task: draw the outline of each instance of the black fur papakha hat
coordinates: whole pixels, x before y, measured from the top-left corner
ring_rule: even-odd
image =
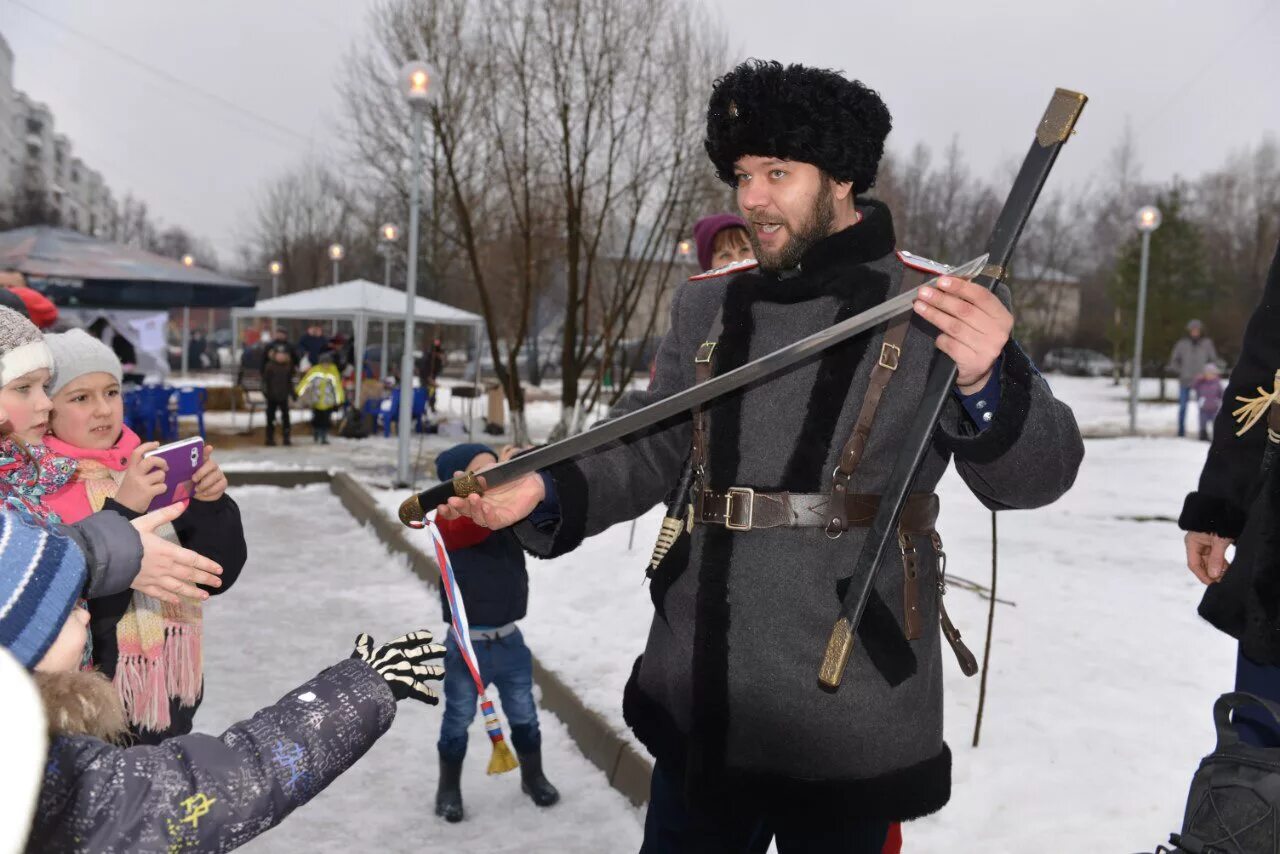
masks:
[[[873,186],[887,135],[892,127],[890,113],[877,92],[834,71],[795,64],[784,66],[775,61],[747,60],[714,83],[708,108],[705,147],[720,179],[735,186],[734,162],[742,156],[755,155],[807,162],[815,165],[839,182],[852,182],[854,193],[861,193]]]

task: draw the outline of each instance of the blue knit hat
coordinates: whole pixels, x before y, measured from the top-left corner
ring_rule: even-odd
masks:
[[[451,480],[456,471],[465,471],[468,464],[479,454],[490,454],[497,458],[498,454],[489,446],[479,443],[465,443],[450,448],[440,453],[436,459],[437,478],[441,481]]]
[[[41,526],[20,513],[4,510],[0,514],[0,645],[8,650],[30,671],[41,661],[60,633],[85,584],[86,578],[85,559],[78,547],[66,536]]]

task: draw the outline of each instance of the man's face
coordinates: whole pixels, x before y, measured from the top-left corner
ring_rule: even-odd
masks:
[[[749,155],[739,159],[735,165],[737,181],[737,202],[750,227],[748,236],[757,259],[765,269],[780,270],[794,267],[809,247],[835,231],[835,216],[832,183],[816,166],[804,162]]]
[[[1198,339],[1202,335],[1201,327],[1197,326],[1189,327],[1188,333],[1190,337],[1194,340]]]

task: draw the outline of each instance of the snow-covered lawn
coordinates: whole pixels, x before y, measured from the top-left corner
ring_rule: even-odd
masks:
[[[266,486],[234,489],[245,524],[251,558],[236,586],[206,608],[206,699],[196,719],[197,731],[216,733],[273,701],[324,668],[349,655],[355,635],[364,630],[380,641],[423,626],[443,637],[438,596],[413,575],[403,560],[389,555],[371,531],[358,528],[326,486],[287,491]],[[320,796],[243,850],[262,852],[381,852],[485,851],[498,852],[632,852],[639,848],[642,815],[608,785],[603,774],[581,756],[560,721],[544,711],[540,714],[547,774],[563,793],[560,805],[539,810],[521,793],[518,772],[489,778],[483,773],[490,747],[479,721],[475,722],[462,786],[469,819],[453,826],[433,816],[440,709],[404,702],[391,729],[362,760]]]

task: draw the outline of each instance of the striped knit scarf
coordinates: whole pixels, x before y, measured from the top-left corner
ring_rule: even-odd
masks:
[[[117,625],[116,634],[119,654],[114,681],[130,724],[135,727],[160,732],[170,727],[170,698],[177,698],[183,707],[195,706],[202,684],[202,606],[198,601],[182,599],[178,604],[167,603],[134,590],[129,607]],[[115,496],[124,475],[92,460],[80,460],[76,480],[83,483],[89,503],[94,512],[101,510],[107,499]],[[172,525],[165,525],[156,532],[176,543],[177,537]]]

